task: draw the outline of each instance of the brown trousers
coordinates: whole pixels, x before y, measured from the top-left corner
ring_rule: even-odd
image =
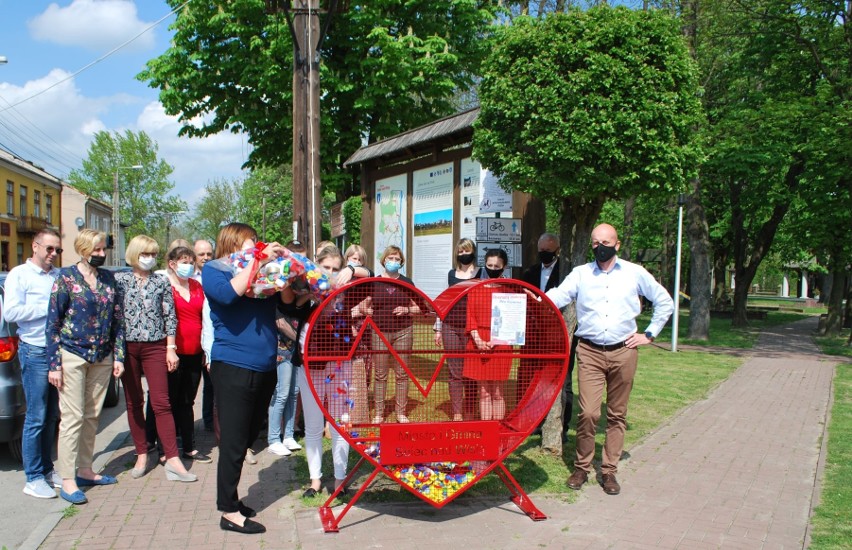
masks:
[[[638,362],[638,349],[623,348],[606,352],[592,347],[584,343],[579,343],[577,348],[579,397],[580,410],[578,415],[575,468],[591,473],[595,447],[595,435],[598,422],[600,418],[603,393],[606,386],[607,399],[606,406],[607,414],[606,437],[602,455],[601,474],[614,474],[623,449],[628,402]]]

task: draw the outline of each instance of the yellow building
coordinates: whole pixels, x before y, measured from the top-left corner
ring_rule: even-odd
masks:
[[[60,221],[62,182],[54,176],[28,162],[0,149],[0,184],[4,185],[3,199],[0,203],[0,270],[6,271],[25,262],[32,254],[32,239],[37,232],[46,227],[59,231]]]

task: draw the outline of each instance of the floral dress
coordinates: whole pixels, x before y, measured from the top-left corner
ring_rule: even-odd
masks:
[[[97,269],[95,289],[91,288],[76,265],[60,269],[52,289],[46,323],[46,352],[50,370],[61,370],[61,348],[76,355],[90,363],[97,363],[114,352],[114,361],[124,362],[125,346],[125,337],[122,306],[117,298],[115,278],[109,270]]]

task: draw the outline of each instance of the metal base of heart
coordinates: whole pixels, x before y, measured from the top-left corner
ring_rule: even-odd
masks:
[[[326,502],[318,509],[323,528],[325,533],[334,533],[339,532],[340,522],[349,510],[372,483],[382,468],[377,466],[360,488],[352,497],[339,514],[335,515],[331,508],[331,504],[348,484],[367,459],[361,458],[338,489],[332,493]],[[502,462],[501,461],[493,471],[508,488],[511,495],[510,500],[533,521],[542,521],[548,517],[535,506]],[[452,495],[441,498],[439,494],[434,500],[440,502],[452,500]],[[469,483],[477,481],[478,477],[473,477]]]

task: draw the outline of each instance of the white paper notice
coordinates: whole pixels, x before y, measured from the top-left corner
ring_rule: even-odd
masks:
[[[527,294],[509,293],[493,293],[491,307],[491,340],[492,344],[509,345],[525,345]]]

